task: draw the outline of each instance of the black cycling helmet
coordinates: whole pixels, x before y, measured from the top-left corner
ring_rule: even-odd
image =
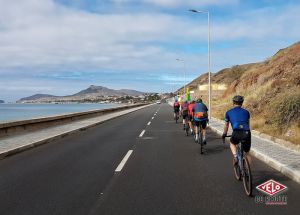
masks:
[[[203,102],[201,98],[197,98],[196,101],[198,103],[202,103]]]
[[[237,96],[234,96],[232,100],[234,104],[238,104],[239,105],[243,104],[244,100],[244,97],[239,95],[235,95]]]

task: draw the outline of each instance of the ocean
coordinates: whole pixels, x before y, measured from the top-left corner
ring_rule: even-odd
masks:
[[[85,104],[0,104],[0,123],[12,121],[15,121],[35,118],[49,116],[64,114],[70,113],[88,111],[90,110],[112,108],[115,107],[120,106],[120,104],[89,104],[83,103]]]

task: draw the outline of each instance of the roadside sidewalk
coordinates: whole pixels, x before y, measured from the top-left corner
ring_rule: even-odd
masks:
[[[257,158],[266,163],[270,166],[299,183],[300,183],[300,152],[295,150],[290,149],[277,143],[267,139],[258,136],[254,134],[256,132],[252,132],[252,145],[250,153]],[[223,134],[224,123],[216,119],[211,119],[209,126],[210,128],[220,134]],[[228,134],[232,132],[229,130]]]
[[[8,136],[0,138],[0,160],[7,156],[35,147],[39,145],[47,143],[56,139],[58,139],[70,134],[80,131],[104,122],[117,117],[148,107],[153,104],[148,105],[116,112],[92,118],[71,122],[67,124],[58,126],[51,126],[51,127],[28,132],[17,135]]]

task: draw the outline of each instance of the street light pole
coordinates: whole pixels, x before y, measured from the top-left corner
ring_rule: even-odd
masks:
[[[208,11],[195,10],[191,9],[190,12],[199,13],[207,13],[208,17],[208,82],[209,88],[208,92],[209,112],[209,120],[211,120],[211,112],[212,114],[211,105],[211,47],[210,28],[210,12]]]
[[[186,97],[186,62],[182,59],[175,59],[178,61],[182,61],[184,64],[184,97],[185,99],[184,100],[188,99]]]

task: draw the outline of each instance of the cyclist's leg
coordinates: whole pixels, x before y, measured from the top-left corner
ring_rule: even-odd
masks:
[[[250,131],[246,131],[245,136],[242,142],[242,146],[243,150],[245,153],[244,152],[245,158],[246,156],[251,166],[252,160],[249,152],[251,148],[251,133]]]
[[[190,129],[191,134],[193,130],[192,120],[192,116],[190,114],[188,117],[189,121],[188,121]]]
[[[232,135],[230,139],[230,147],[232,154],[234,158],[234,166],[237,162],[237,145],[239,144],[240,138],[239,132],[233,131]]]
[[[185,115],[182,114],[182,120],[183,118],[182,123],[185,129],[185,123],[186,119],[185,121]]]
[[[206,121],[201,121],[202,130],[203,136],[204,141],[206,138],[206,133],[207,121],[205,120]]]
[[[197,141],[198,139],[198,135],[200,122],[196,120],[194,120],[194,124],[195,136],[196,136],[195,140]]]
[[[207,121],[206,120],[202,120],[200,123],[200,125],[202,128],[202,136],[203,134],[202,138],[204,139],[202,139],[204,146],[206,143],[206,133]]]

